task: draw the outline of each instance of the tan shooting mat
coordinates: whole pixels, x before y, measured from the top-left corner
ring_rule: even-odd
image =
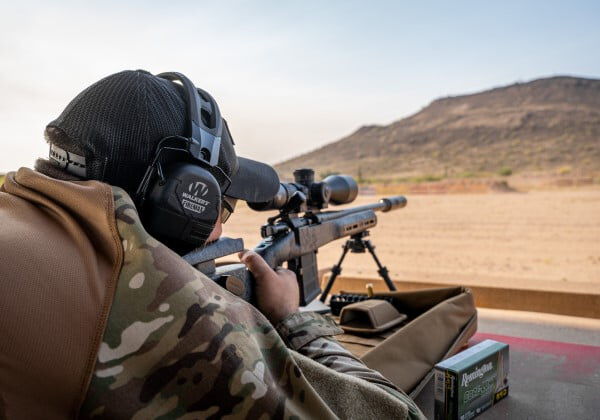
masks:
[[[374,297],[393,297],[393,304],[399,312],[408,315],[408,322],[383,333],[368,337],[346,334],[335,337],[348,349],[363,360],[366,365],[379,371],[396,385],[413,397],[417,395],[430,378],[433,366],[442,360],[456,353],[467,344],[469,338],[476,333],[477,325],[477,314],[471,290],[460,287],[429,289],[414,291],[377,293]]]

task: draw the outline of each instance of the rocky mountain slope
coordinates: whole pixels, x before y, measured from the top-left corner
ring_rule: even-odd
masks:
[[[437,99],[416,114],[384,126],[364,126],[348,136],[310,152],[276,165],[281,177],[289,178],[294,168],[312,167],[321,175],[331,172],[349,173],[364,179],[397,180],[433,177],[465,177],[503,172],[573,171],[600,171],[600,80],[569,77],[552,77],[493,89],[475,94]]]

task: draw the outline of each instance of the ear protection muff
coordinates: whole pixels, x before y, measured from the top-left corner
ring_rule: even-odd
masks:
[[[136,199],[143,223],[148,232],[176,251],[187,252],[190,248],[204,245],[208,237],[213,230],[221,209],[222,191],[226,190],[230,182],[229,178],[218,166],[220,146],[223,123],[218,106],[214,100],[207,92],[196,88],[190,80],[180,73],[162,73],[157,76],[173,82],[180,82],[185,93],[188,119],[188,137],[174,136],[164,138],[159,142],[153,161],[148,168],[136,193]]]
[[[190,246],[195,247],[203,245],[212,231],[218,218],[221,206],[221,191],[216,179],[205,169],[195,164],[176,162],[166,168],[166,177],[164,182],[156,181],[149,192],[143,213],[143,219],[146,229],[154,236],[176,250]]]

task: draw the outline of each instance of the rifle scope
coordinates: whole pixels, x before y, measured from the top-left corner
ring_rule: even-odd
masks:
[[[295,182],[291,183],[281,183],[278,191],[274,197],[269,201],[260,203],[248,203],[249,207],[256,211],[277,210],[301,211],[320,210],[327,207],[329,203],[335,205],[347,204],[355,200],[358,193],[358,186],[355,180],[349,175],[331,175],[319,182],[314,182],[314,170],[305,168],[294,171],[294,176]]]

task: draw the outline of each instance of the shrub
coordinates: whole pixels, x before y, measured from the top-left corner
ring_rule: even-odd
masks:
[[[443,176],[436,175],[430,174],[426,174],[424,175],[412,178],[411,179],[412,182],[420,183],[423,182],[435,182],[439,181],[443,179]]]
[[[358,182],[361,184],[373,184],[380,183],[381,181],[380,179],[376,178],[360,178],[362,179]]]
[[[362,183],[364,180],[361,167],[359,165],[357,173],[357,181],[358,183]]]
[[[323,179],[331,175],[339,175],[340,173],[335,171],[327,170],[323,172],[322,172],[319,174],[321,178],[322,179]]]
[[[557,174],[560,175],[566,175],[570,173],[572,169],[570,166],[563,166],[559,168],[558,167]]]
[[[509,167],[502,167],[498,172],[499,175],[504,176],[508,176],[512,175],[513,172],[511,168]]]

